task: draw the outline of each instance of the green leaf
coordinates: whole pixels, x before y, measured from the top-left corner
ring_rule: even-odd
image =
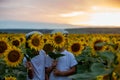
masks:
[[[74,80],[91,80],[95,79],[96,75],[96,74],[88,72],[86,73],[77,74],[69,76],[69,78],[73,79]]]
[[[31,59],[36,56],[38,55],[38,51],[37,51],[34,49],[26,48],[26,52],[24,51],[25,52],[24,55],[30,62],[30,58]]]
[[[91,66],[91,71],[94,72],[103,72],[105,69],[105,65],[101,63],[93,63]]]
[[[115,57],[115,54],[111,52],[107,51],[103,51],[105,52],[100,52],[99,56],[103,59],[107,60],[109,62],[113,62]]]
[[[49,52],[48,54],[52,59],[56,59],[63,56],[65,55],[63,54],[53,52]]]
[[[106,66],[104,64],[100,63],[93,63],[91,66],[91,72],[97,73],[95,74],[97,75],[101,75],[110,74],[113,70],[113,68],[106,69]]]
[[[96,43],[95,46],[101,47],[107,44],[106,42],[98,42],[100,43]]]

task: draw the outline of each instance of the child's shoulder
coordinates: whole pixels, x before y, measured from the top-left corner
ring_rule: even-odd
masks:
[[[72,53],[66,50],[64,51],[66,55],[74,56]]]

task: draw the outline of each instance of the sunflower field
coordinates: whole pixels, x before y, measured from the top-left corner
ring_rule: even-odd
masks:
[[[120,80],[120,34],[63,34],[59,32],[58,33],[52,34],[45,34],[41,35],[35,34],[30,37],[29,40],[26,40],[26,38],[25,34],[14,34],[0,34],[0,77],[1,79],[10,80],[26,80],[27,70],[24,66],[22,61],[23,61],[24,56],[26,53],[25,48],[26,50],[26,44],[27,42],[31,49],[40,50],[42,49],[45,44],[51,44],[55,47],[61,47],[65,45],[65,48],[69,51],[74,54],[75,57],[78,62],[77,69],[77,73],[68,77],[72,78],[74,80]],[[34,57],[33,53],[28,55],[32,56],[30,58]]]

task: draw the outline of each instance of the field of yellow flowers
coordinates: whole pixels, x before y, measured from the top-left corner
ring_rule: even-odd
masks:
[[[26,46],[26,41],[30,47],[36,50],[38,50],[42,49],[45,44],[51,44],[55,46],[56,47],[60,47],[66,45],[65,47],[66,49],[74,54],[78,62],[77,71],[77,72],[75,75],[69,76],[75,80],[88,80],[86,79],[93,80],[120,80],[119,78],[120,76],[120,68],[119,70],[120,64],[120,34],[65,34],[65,35],[58,32],[59,33],[53,34],[44,34],[40,36],[39,36],[36,34],[33,35],[30,39],[31,40],[26,40],[26,38],[25,34],[20,33],[18,34],[0,34],[0,78],[3,79],[8,80],[6,79],[13,80],[24,80],[26,79],[27,71],[25,67],[23,66],[22,61],[24,57],[24,54],[26,54],[25,50]]]

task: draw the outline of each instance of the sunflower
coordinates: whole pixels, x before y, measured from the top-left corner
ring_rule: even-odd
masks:
[[[20,39],[17,37],[15,37],[11,39],[11,44],[17,47],[20,47],[21,43]]]
[[[36,34],[31,35],[27,42],[29,47],[32,49],[39,50],[43,48],[44,44],[43,36],[39,34],[35,33]]]
[[[90,45],[92,49],[93,55],[95,55],[95,52],[98,51],[104,51],[106,48],[107,47],[106,44],[108,41],[108,39],[104,37],[100,36],[102,37],[94,37],[92,38],[92,42],[90,42]]]
[[[71,41],[73,40],[69,41],[69,43],[70,43],[68,47],[68,51],[72,52],[73,54],[77,56],[78,55],[82,53],[80,52],[84,49],[84,45],[83,47],[82,44],[79,40]]]
[[[112,79],[114,80],[118,80],[118,78],[116,77],[118,77],[116,72],[113,72],[112,75]]]
[[[103,80],[104,75],[103,77],[103,75],[100,75],[96,77],[96,80]]]
[[[53,52],[54,48],[52,44],[48,43],[46,43],[43,48],[43,49],[48,55],[49,52]]]
[[[117,59],[119,64],[115,66],[114,71],[114,72],[118,72],[116,73],[120,74],[120,56],[118,54],[119,59]]]
[[[20,49],[16,47],[12,47],[12,48],[8,50],[8,51],[5,55],[4,60],[5,60],[7,65],[13,67],[14,67],[18,66],[21,62],[23,58],[23,54]]]
[[[80,37],[80,41],[82,42],[86,41],[86,37]]]
[[[44,34],[43,37],[44,43],[52,43],[52,38],[50,34]]]
[[[117,58],[118,62],[119,60],[119,66],[120,64],[120,52],[118,52],[117,54],[116,52]]]
[[[60,47],[60,48],[64,46],[65,46],[66,39],[64,35],[60,32],[56,32],[58,33],[54,33],[52,36],[53,44],[55,47]]]
[[[79,34],[70,34],[69,33],[68,38],[73,40],[75,39],[78,39]]]
[[[20,39],[21,44],[25,44],[26,40],[26,39],[25,35],[20,35],[19,39]]]
[[[0,38],[0,56],[2,56],[2,54],[6,53],[7,49],[9,49],[9,44],[7,43],[7,39],[5,38]]]
[[[16,77],[8,76],[10,77],[5,77],[5,80],[17,80]]]
[[[118,41],[117,40],[115,37],[111,39],[111,43],[113,44],[112,47],[115,52],[119,51],[120,47],[118,46],[120,46],[120,42]]]
[[[114,47],[112,48],[116,51],[115,52],[119,51],[120,47],[120,42],[116,42]]]
[[[108,45],[108,46],[105,47],[105,51],[115,52],[113,48],[113,47]]]

